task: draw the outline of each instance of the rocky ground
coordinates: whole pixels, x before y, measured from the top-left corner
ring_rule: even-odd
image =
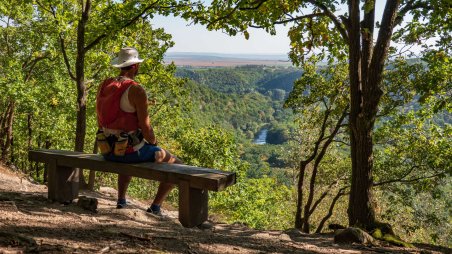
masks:
[[[350,245],[339,245],[334,243],[332,234],[307,235],[295,230],[280,231],[264,230],[254,230],[241,225],[212,222],[209,227],[188,229],[181,226],[177,219],[177,211],[165,211],[164,217],[156,217],[145,212],[147,205],[135,200],[131,200],[131,206],[126,209],[115,209],[116,190],[109,188],[101,188],[99,192],[82,192],[81,195],[95,198],[99,201],[97,213],[85,210],[75,204],[64,206],[57,203],[50,203],[46,198],[47,189],[45,185],[34,184],[25,176],[0,166],[0,253],[193,253],[452,253],[450,249],[434,246],[418,245],[414,248],[404,248],[389,246],[380,242],[378,246]]]

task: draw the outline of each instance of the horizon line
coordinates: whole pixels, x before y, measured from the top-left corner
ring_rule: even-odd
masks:
[[[207,52],[189,51],[168,51],[164,53],[166,54],[170,53],[189,54],[212,54],[231,55],[286,55],[287,57],[288,53],[289,52],[283,53],[284,52],[278,53],[274,52],[264,53],[259,52],[245,53],[237,52],[233,53],[229,52]]]

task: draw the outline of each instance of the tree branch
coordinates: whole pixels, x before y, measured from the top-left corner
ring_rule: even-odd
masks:
[[[64,62],[65,64],[69,75],[72,80],[76,80],[75,76],[74,75],[71,70],[71,68],[67,54],[64,39],[61,32],[60,34],[59,32],[59,41],[63,56]],[[53,16],[55,24],[58,26],[59,25],[56,14],[56,9],[51,6],[47,9],[40,1],[36,1],[37,4],[44,10],[48,12]]]
[[[328,16],[324,13],[313,13],[307,15],[299,16],[287,19],[273,22],[274,25],[279,24],[284,24],[297,21],[304,19],[311,19],[315,17]],[[255,28],[265,28],[264,26],[250,25],[250,27]]]
[[[373,186],[379,186],[391,183],[399,182],[402,183],[408,183],[415,182],[420,180],[432,178],[437,177],[441,175],[445,174],[445,172],[442,172],[428,176],[418,177],[417,178],[405,179],[415,168],[418,168],[422,166],[423,165],[415,165],[411,167],[410,168],[407,172],[406,172],[402,175],[404,176],[394,179],[392,179],[384,181],[373,183]]]
[[[38,57],[33,60],[26,65],[23,69],[30,67],[29,68],[29,69],[26,76],[24,80],[24,82],[28,82],[28,81],[31,77],[32,71],[33,71],[35,66],[38,62],[47,58],[48,54],[44,54],[46,55],[40,56]]]
[[[321,195],[314,203],[309,211],[309,215],[312,215],[316,208],[320,203],[327,195],[334,185],[337,185],[338,181],[343,179],[339,179],[331,183]]]
[[[370,85],[363,87],[363,92],[367,94],[366,98],[371,98],[373,99],[364,103],[364,107],[368,107],[369,108],[368,112],[372,115],[376,115],[377,112],[373,112],[377,107],[374,105],[378,103],[381,96],[382,92],[379,86],[381,82],[384,65],[384,63],[387,58],[390,43],[392,36],[400,0],[387,0],[383,15],[382,21],[374,51],[372,55],[369,71],[369,77],[372,77],[372,85]]]
[[[338,29],[344,40],[345,41],[347,42],[348,40],[348,36],[347,32],[342,25],[346,26],[345,24],[341,22],[327,6],[322,3],[318,1],[312,0],[308,0],[308,2],[321,9],[325,14],[325,15],[329,17],[334,24],[336,28],[337,29]]]
[[[364,16],[362,23],[361,29],[362,51],[362,56],[361,67],[363,80],[363,86],[366,86],[368,81],[369,76],[368,74],[371,61],[372,57],[373,45],[374,26],[375,20],[375,0],[365,0],[364,7],[365,11]]]
[[[255,10],[259,9],[262,5],[263,4],[269,0],[257,0],[250,4],[256,4],[255,6],[251,7],[239,7],[239,10]]]
[[[350,144],[345,142],[341,140],[333,140],[332,142],[338,143],[348,146],[350,146]]]
[[[335,205],[341,196],[345,195],[348,193],[344,193],[345,189],[349,187],[350,186],[346,186],[342,188],[341,188],[333,199],[327,214],[321,221],[315,232],[318,233],[320,233],[323,228],[324,225],[328,219],[332,216],[334,209]]]
[[[400,25],[402,22],[405,15],[410,11],[417,9],[422,9],[433,10],[433,8],[430,4],[430,1],[425,2],[419,1],[415,3],[415,0],[410,0],[412,1],[409,1],[399,10],[398,15],[395,22],[395,26]]]

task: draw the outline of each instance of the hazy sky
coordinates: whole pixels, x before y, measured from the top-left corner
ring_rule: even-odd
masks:
[[[226,53],[231,54],[235,53],[244,54],[285,54],[289,52],[289,47],[290,43],[287,34],[289,27],[280,25],[277,28],[277,35],[271,36],[261,29],[249,29],[250,37],[247,41],[241,33],[234,37],[231,37],[220,31],[208,31],[204,26],[198,25],[191,25],[186,21],[180,18],[171,16],[167,17],[157,16],[152,20],[154,27],[163,27],[167,33],[172,34],[175,45],[169,52],[192,52],[215,53]],[[377,1],[376,14],[377,20],[381,15],[384,1]],[[341,10],[346,10],[347,6],[341,6]]]
[[[188,25],[188,22],[178,17],[167,17],[157,16],[152,21],[154,27],[163,27],[167,33],[172,34],[175,45],[169,52],[192,52],[225,53],[274,54],[286,54],[289,50],[289,40],[287,36],[289,27],[279,26],[276,36],[269,35],[262,29],[249,29],[250,37],[247,41],[242,34],[232,37],[220,31],[208,31],[203,25]]]

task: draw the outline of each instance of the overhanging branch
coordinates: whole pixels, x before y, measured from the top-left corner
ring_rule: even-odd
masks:
[[[380,182],[378,182],[373,184],[374,187],[397,182],[402,183],[409,183],[416,182],[420,180],[435,178],[445,174],[445,172],[442,172],[428,176],[413,178],[409,179],[405,179],[401,178],[388,180]]]
[[[342,36],[345,42],[346,41],[347,43],[348,39],[348,35],[346,31],[342,25],[346,26],[345,25],[345,24],[341,22],[337,16],[324,4],[318,1],[312,0],[308,0],[308,2],[315,6],[316,6],[322,10],[325,14],[325,15],[329,17]]]
[[[159,1],[160,0],[157,0],[142,10],[142,11],[127,22],[118,29],[119,30],[126,28],[131,25],[133,24],[148,11],[156,5]],[[103,39],[108,36],[105,32],[104,34],[103,34],[99,36],[90,43],[84,48],[84,52],[86,52],[88,51],[95,46]]]
[[[425,1],[427,2],[422,1],[418,1],[412,0],[410,1],[409,1],[401,8],[400,9],[398,15],[396,19],[395,26],[400,25],[402,22],[405,15],[410,11],[417,9],[422,9],[433,10],[433,8],[430,3],[430,1]]]

